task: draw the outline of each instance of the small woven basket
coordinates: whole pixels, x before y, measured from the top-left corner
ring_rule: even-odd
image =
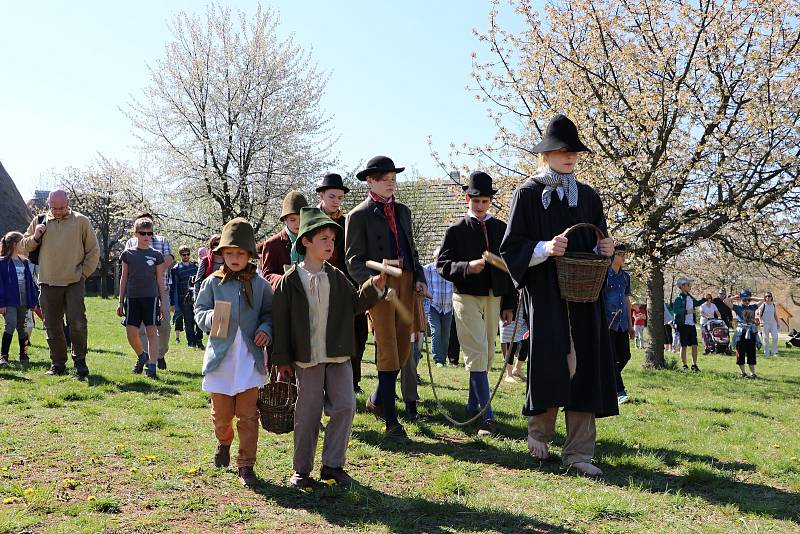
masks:
[[[559,287],[562,298],[569,302],[589,303],[597,301],[607,276],[607,272],[611,262],[611,258],[592,253],[574,252],[568,252],[563,256],[554,257],[556,263]],[[602,231],[592,223],[579,223],[567,229],[563,235],[567,236],[576,229],[583,228],[590,228],[594,230],[600,239],[605,237]]]
[[[257,404],[260,414],[261,425],[266,431],[278,434],[293,432],[295,406],[297,398],[297,388],[295,384],[276,380],[275,371],[273,366],[269,382],[260,388]]]

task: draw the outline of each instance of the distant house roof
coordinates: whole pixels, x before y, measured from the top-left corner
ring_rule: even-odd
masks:
[[[28,199],[27,206],[31,213],[37,213],[43,211],[47,208],[47,201],[49,196],[50,190],[35,190],[34,195],[29,201]]]
[[[25,231],[30,221],[31,217],[30,213],[24,201],[12,179],[0,161],[0,236],[10,231]]]

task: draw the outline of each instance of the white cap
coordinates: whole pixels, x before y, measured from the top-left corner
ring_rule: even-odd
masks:
[[[677,279],[676,283],[676,287],[680,288],[683,285],[690,283],[692,283],[693,280],[687,277],[683,276]]]

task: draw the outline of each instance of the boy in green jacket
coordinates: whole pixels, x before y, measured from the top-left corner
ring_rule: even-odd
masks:
[[[343,229],[318,208],[303,207],[300,216],[300,227],[296,244],[297,251],[305,258],[287,270],[276,286],[272,312],[276,335],[271,358],[282,380],[294,374],[297,378],[298,395],[295,407],[293,473],[289,483],[301,489],[312,486],[314,481],[311,477],[323,408],[330,419],[325,431],[320,478],[351,486],[355,482],[343,469],[356,406],[350,357],[355,353],[354,317],[375,305],[385,293],[386,275],[372,276],[357,290],[343,272],[328,263],[335,250],[335,241],[342,238]]]
[[[683,366],[683,370],[688,370],[686,352],[687,347],[691,346],[692,352],[692,371],[699,372],[700,370],[697,365],[698,355],[698,346],[695,315],[694,309],[702,305],[703,301],[695,299],[689,293],[692,281],[686,277],[681,277],[676,281],[676,285],[680,291],[673,303],[672,308],[674,316],[674,320],[679,334],[681,347],[681,357]]]

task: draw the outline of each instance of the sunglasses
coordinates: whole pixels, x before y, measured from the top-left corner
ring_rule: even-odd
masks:
[[[139,231],[137,233],[142,236],[153,236],[154,234],[154,232],[150,231],[151,232]]]
[[[181,252],[180,255],[183,256],[187,256],[191,254],[188,252]]]

